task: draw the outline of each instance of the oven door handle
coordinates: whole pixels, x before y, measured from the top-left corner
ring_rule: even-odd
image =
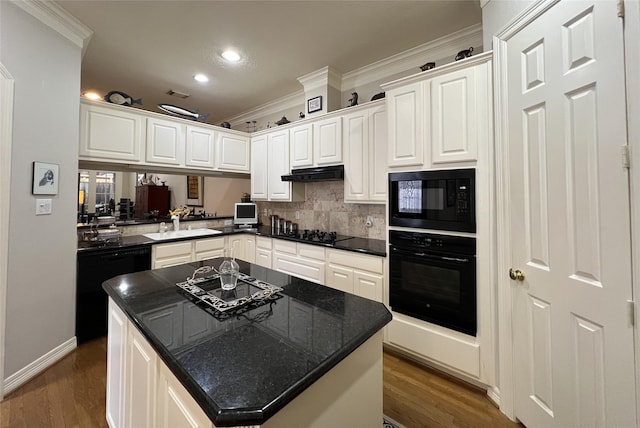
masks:
[[[438,256],[426,253],[418,252],[414,252],[402,250],[392,247],[392,251],[403,254],[408,255],[425,258],[433,260],[442,260],[455,262],[460,263],[468,263],[470,259],[466,258],[462,258],[443,256]]]

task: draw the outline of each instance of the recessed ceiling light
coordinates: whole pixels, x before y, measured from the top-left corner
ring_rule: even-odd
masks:
[[[231,62],[238,62],[241,58],[239,53],[237,51],[229,49],[225,51],[221,54],[224,59]]]
[[[101,96],[95,92],[87,92],[83,94],[84,97],[91,100],[98,100],[102,99],[102,96]]]
[[[195,80],[202,83],[205,83],[209,81],[209,79],[206,75],[202,74],[196,74],[194,77]]]

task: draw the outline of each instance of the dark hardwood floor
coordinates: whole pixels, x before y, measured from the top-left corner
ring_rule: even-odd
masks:
[[[106,427],[105,414],[106,386],[106,339],[99,339],[80,345],[75,351],[17,390],[6,396],[4,401],[0,403],[0,428],[19,428],[64,427],[95,428]],[[393,353],[384,352],[384,413],[393,419],[409,428],[436,427],[516,427],[521,426],[510,421],[492,404],[483,391],[440,373],[407,360]]]

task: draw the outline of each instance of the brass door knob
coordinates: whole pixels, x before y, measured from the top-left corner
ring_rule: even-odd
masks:
[[[512,280],[523,281],[524,281],[525,277],[525,275],[522,271],[518,269],[515,270],[511,268],[509,270],[509,276]]]

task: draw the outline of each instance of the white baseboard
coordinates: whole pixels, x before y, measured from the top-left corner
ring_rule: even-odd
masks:
[[[500,407],[500,393],[499,389],[495,386],[491,386],[487,388],[487,395],[495,404],[499,409]]]
[[[6,395],[23,385],[71,352],[77,347],[77,340],[75,336],[55,348],[20,370],[5,379],[3,383],[3,392]]]

